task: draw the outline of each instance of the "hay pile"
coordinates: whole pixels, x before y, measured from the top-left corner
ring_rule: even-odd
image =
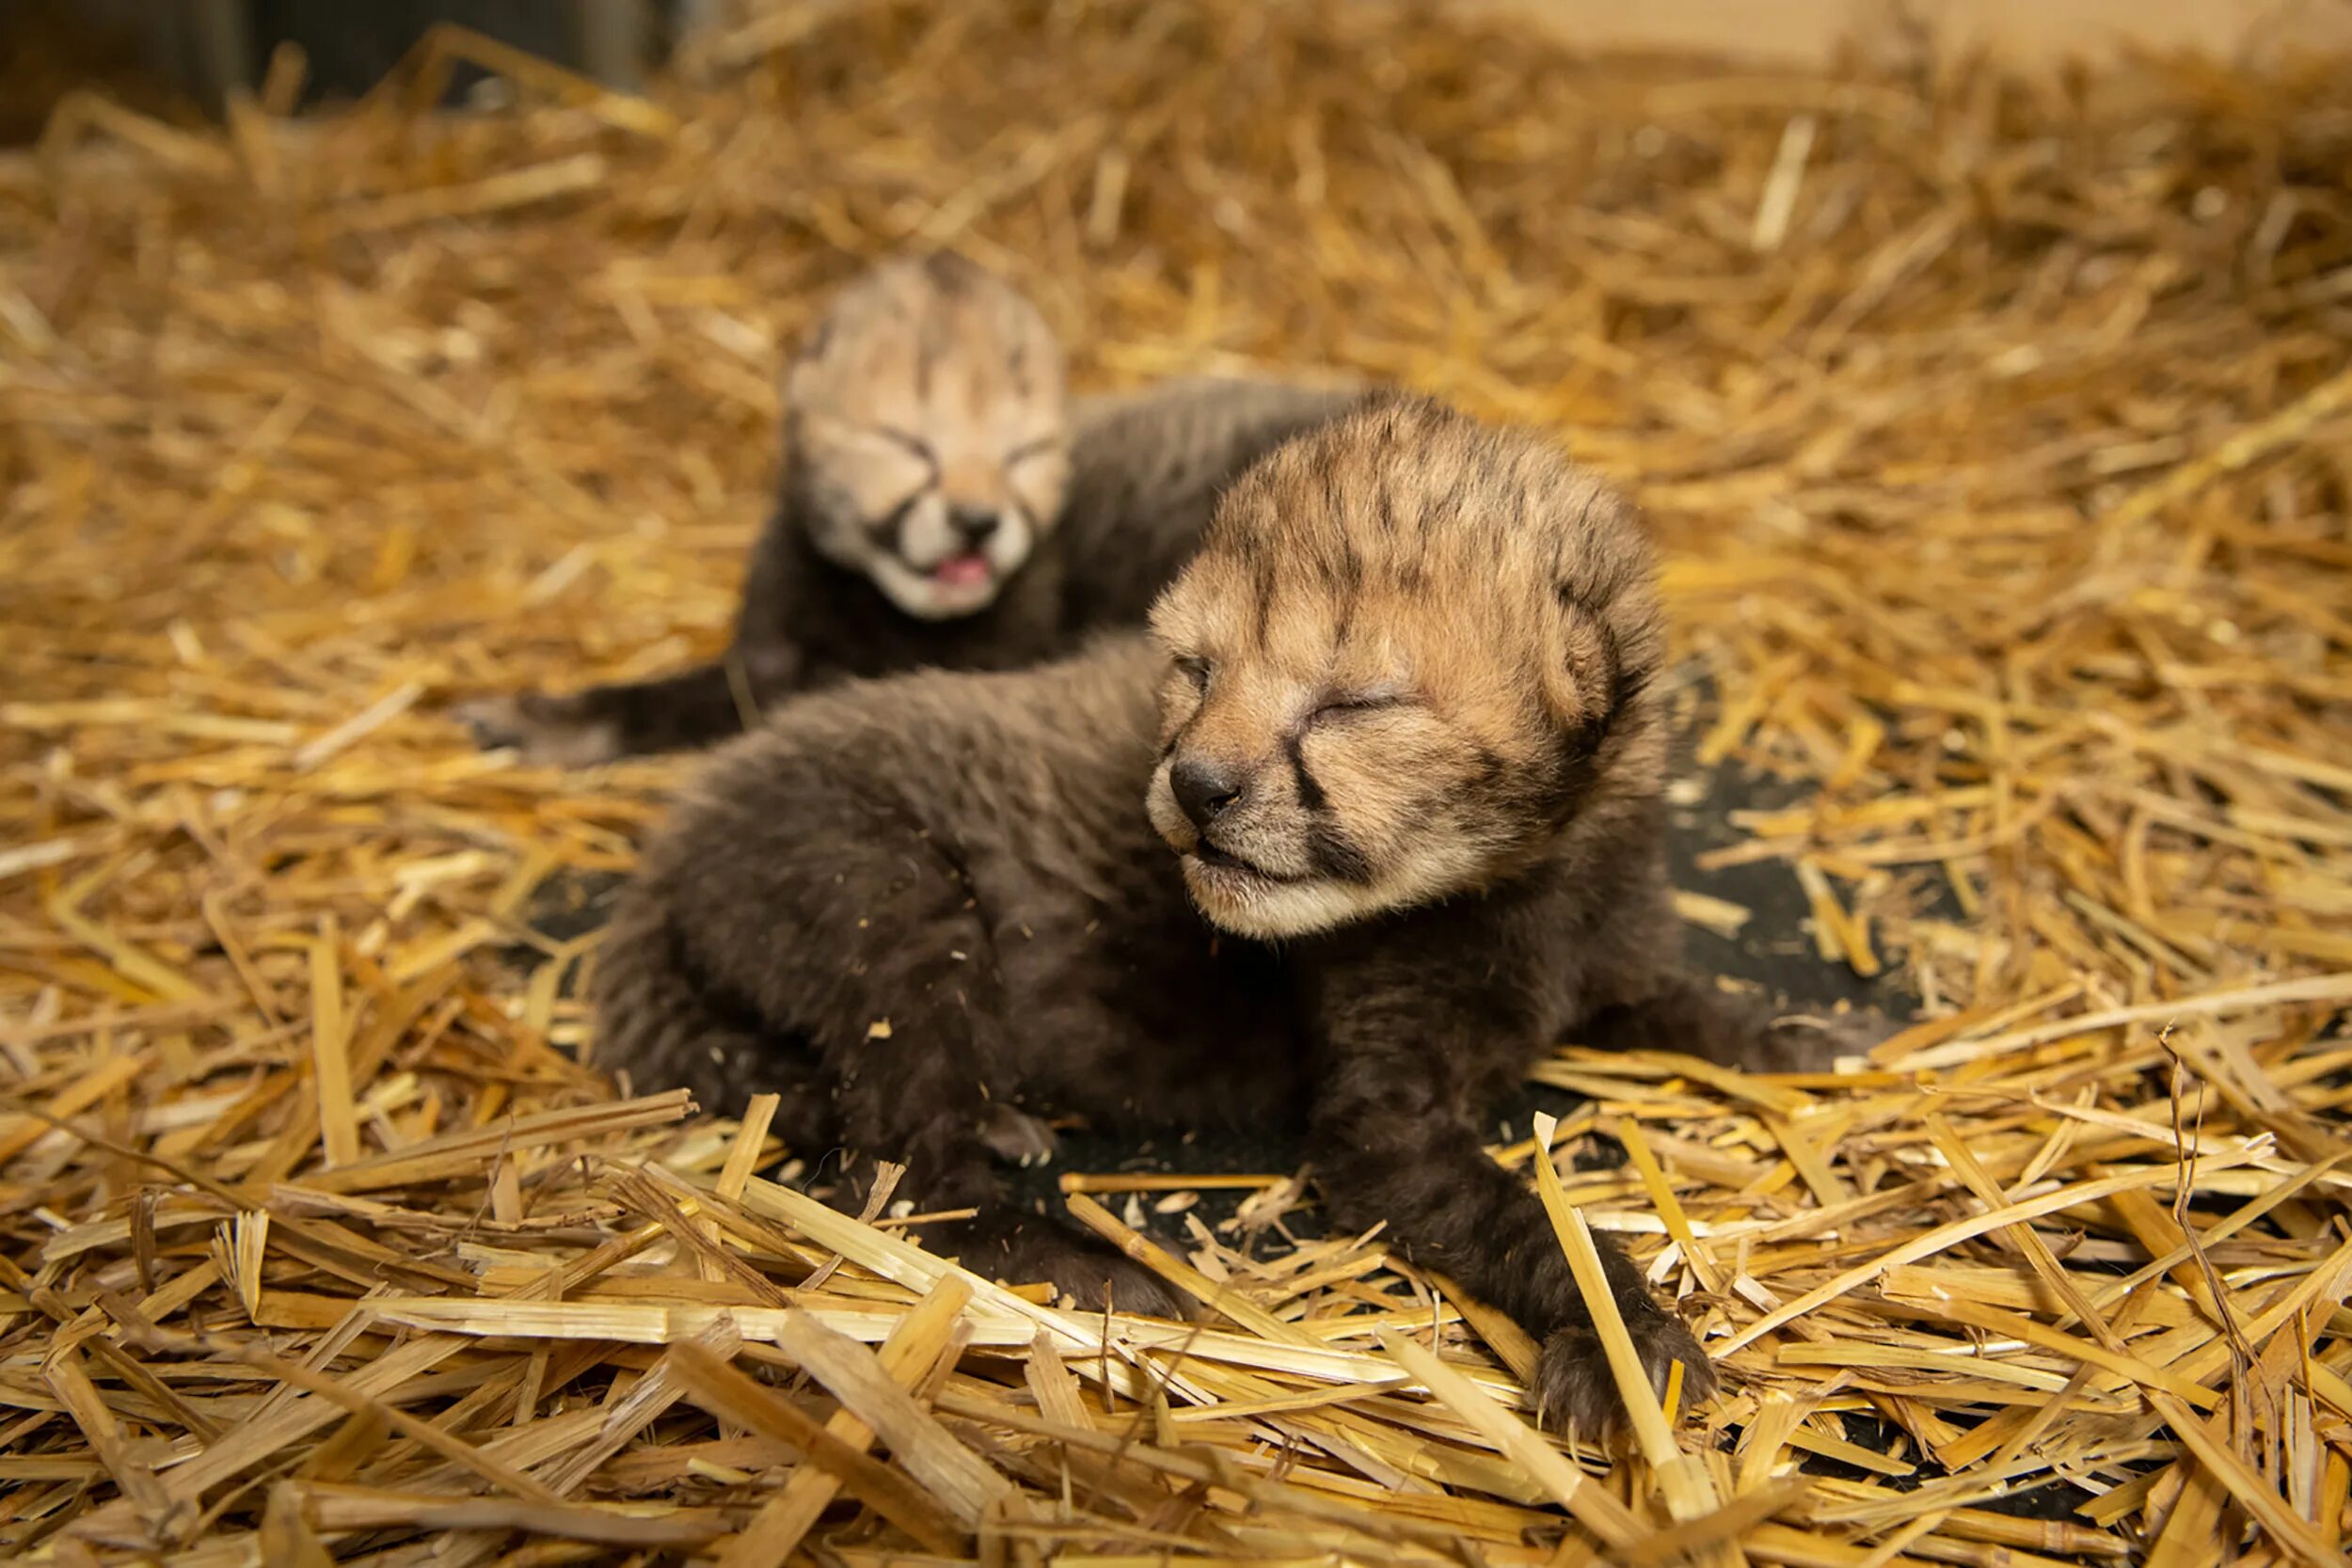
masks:
[[[0,182],[0,1551],[63,1562],[537,1562],[704,1554],[725,1560],[1421,1561],[1860,1564],[2340,1562],[2352,1475],[2351,1044],[2328,1030],[2352,981],[2352,75],[2144,65],[2093,82],[1911,62],[1818,78],[1581,62],[1516,31],[1219,0],[1200,6],[783,7],[709,44],[703,86],[625,102],[515,61],[509,107],[432,118],[433,62],[345,114],[293,125],[294,61],[215,137],[82,100]],[[1340,364],[1551,427],[1638,487],[1675,554],[1669,584],[1692,662],[1719,694],[1702,752],[1807,787],[1731,854],[1787,863],[1823,959],[1907,975],[1926,1019],[1840,1078],[1742,1079],[1670,1058],[1564,1053],[1545,1075],[1592,1098],[1558,1132],[1561,1175],[1528,1144],[1497,1151],[1639,1250],[1724,1361],[1726,1392],[1675,1440],[1652,1420],[1625,1456],[1571,1455],[1520,1414],[1527,1345],[1505,1323],[1355,1240],[1286,1246],[1274,1177],[1241,1227],[1181,1227],[1138,1177],[1074,1181],[1089,1224],[1184,1239],[1152,1264],[1210,1302],[1204,1326],[1073,1318],[763,1180],[765,1128],[691,1119],[675,1095],[622,1101],[575,1060],[582,1022],[559,982],[581,951],[529,935],[516,914],[558,871],[620,867],[677,772],[661,764],[568,777],[475,754],[434,709],[448,694],[657,671],[719,641],[770,473],[777,349],[861,257],[948,242],[1029,283],[1099,383],[1218,366]],[[2066,1520],[2015,1518],[1990,1505],[2052,1477],[2087,1500]],[[1606,1134],[1629,1165],[1581,1173],[1564,1155]]]

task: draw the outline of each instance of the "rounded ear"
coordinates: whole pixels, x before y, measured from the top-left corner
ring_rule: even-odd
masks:
[[[1647,594],[1637,587],[1604,614],[1581,613],[1575,606],[1565,606],[1560,635],[1548,671],[1549,713],[1571,755],[1591,756],[1618,736],[1663,733],[1651,717],[1646,693],[1659,670],[1664,645],[1662,631]]]
[[[797,347],[793,356],[794,363],[812,362],[823,358],[835,334],[837,325],[834,312],[829,310],[819,317]]]
[[[1541,676],[1547,715],[1565,733],[1573,734],[1604,727],[1615,703],[1614,693],[1621,678],[1622,651],[1607,619],[1606,608],[1584,601],[1575,584],[1563,582],[1556,587],[1553,603],[1546,609]]]
[[[799,405],[812,389],[814,372],[822,361],[835,335],[836,322],[829,310],[814,325],[787,358],[780,378],[781,389],[787,406]]]
[[[1587,729],[1595,746],[1619,710],[1629,705],[1648,679],[1661,654],[1653,559],[1645,530],[1633,506],[1613,486],[1593,472],[1570,465],[1563,492],[1549,502],[1560,519],[1546,665],[1547,693],[1553,718],[1569,733]]]

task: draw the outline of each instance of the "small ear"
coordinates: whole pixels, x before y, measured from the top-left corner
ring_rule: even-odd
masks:
[[[800,382],[803,372],[821,362],[832,345],[837,332],[836,311],[829,309],[818,319],[795,346],[786,361],[782,379],[787,391]]]
[[[780,377],[780,389],[787,411],[802,408],[817,399],[822,386],[820,378],[826,350],[834,336],[834,324],[828,319],[821,322],[787,360]]]
[[[1559,583],[1543,642],[1542,678],[1548,716],[1566,734],[1589,734],[1596,745],[1627,695],[1627,669],[1620,641],[1608,618],[1606,607],[1584,600],[1574,583]]]

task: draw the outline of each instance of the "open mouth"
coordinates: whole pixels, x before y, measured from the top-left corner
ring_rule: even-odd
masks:
[[[950,556],[934,565],[927,575],[936,586],[951,589],[969,589],[986,586],[993,581],[995,574],[993,565],[983,553],[972,551]]]

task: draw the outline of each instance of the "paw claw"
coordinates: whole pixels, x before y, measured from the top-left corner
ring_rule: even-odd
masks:
[[[567,699],[525,694],[485,697],[454,705],[448,712],[453,719],[469,729],[478,746],[485,750],[516,749],[531,763],[563,767],[586,767],[614,760],[622,750],[610,723],[586,718]]]
[[[1543,1344],[1534,1392],[1542,1423],[1570,1434],[1607,1437],[1624,1431],[1628,1416],[1613,1371],[1597,1336],[1585,1327],[1556,1330]],[[1627,1312],[1627,1327],[1649,1376],[1653,1393],[1663,1401],[1674,1364],[1684,1366],[1680,1412],[1686,1412],[1716,1391],[1717,1379],[1708,1358],[1680,1319],[1666,1309],[1644,1302],[1644,1310]]]
[[[477,745],[485,751],[519,745],[523,732],[517,703],[513,697],[496,696],[469,700],[451,705],[448,717],[467,729]]]
[[[1759,1041],[1756,1071],[1829,1071],[1839,1058],[1860,1055],[1889,1035],[1890,1027],[1885,1019],[1875,1011],[1858,1010],[1842,1013],[1791,1013],[1773,1020]]]
[[[1057,1148],[1057,1138],[1049,1124],[1000,1101],[991,1105],[977,1131],[982,1143],[1000,1159],[1025,1166],[1049,1162]]]

